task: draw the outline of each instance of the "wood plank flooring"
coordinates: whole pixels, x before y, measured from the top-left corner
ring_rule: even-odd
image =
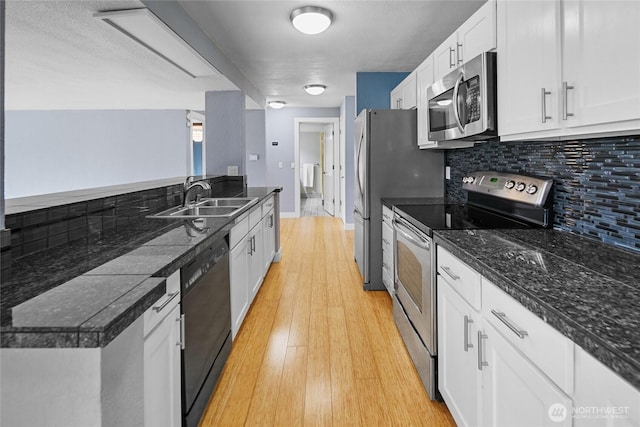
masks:
[[[353,232],[345,232],[339,219],[331,217],[304,217],[297,219],[281,219],[282,261],[272,265],[258,294],[233,344],[233,348],[217,386],[200,423],[202,427],[221,426],[455,426],[454,421],[444,404],[430,401],[413,366],[393,321],[390,296],[384,291],[370,292],[362,289],[359,273],[353,258]]]

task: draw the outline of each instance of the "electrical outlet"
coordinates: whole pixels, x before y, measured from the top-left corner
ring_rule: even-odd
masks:
[[[232,176],[237,176],[239,171],[238,168],[238,166],[227,166],[227,175]]]
[[[278,162],[278,168],[282,169],[283,167],[283,162]]]
[[[452,179],[451,178],[451,171],[450,166],[446,166],[445,169],[445,178],[448,180]]]

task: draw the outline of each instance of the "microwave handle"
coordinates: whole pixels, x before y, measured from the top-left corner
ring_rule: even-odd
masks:
[[[464,75],[461,73],[457,79],[454,87],[453,94],[453,111],[455,120],[458,127],[461,133],[463,133],[464,129],[461,122],[460,117],[458,106],[458,101],[459,87],[462,82]]]

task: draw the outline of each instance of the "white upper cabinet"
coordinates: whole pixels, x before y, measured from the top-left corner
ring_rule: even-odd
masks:
[[[390,109],[411,109],[416,108],[417,97],[416,76],[416,70],[409,74],[406,78],[393,89],[390,94]]]
[[[496,48],[496,1],[489,0],[437,48],[434,53],[434,80],[438,80],[454,69],[483,52],[490,51]]]
[[[431,55],[421,63],[416,70],[417,78],[417,132],[418,146],[421,148],[425,148],[432,143],[428,138],[428,104],[427,89],[433,84],[434,78],[434,62],[433,55]]]
[[[497,7],[498,117],[500,137],[504,140],[547,138],[566,138],[579,136],[612,135],[636,132],[640,125],[640,28],[637,23],[640,19],[640,2],[634,1],[597,2],[586,0],[556,1],[537,0],[512,2],[500,0]]]

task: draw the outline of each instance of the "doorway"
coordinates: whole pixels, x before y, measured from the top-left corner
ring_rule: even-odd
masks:
[[[203,114],[192,111],[190,111],[187,116],[190,131],[189,146],[189,151],[190,155],[189,160],[189,165],[187,169],[188,175],[195,176],[202,176],[206,174],[206,151],[204,127],[205,118]]]
[[[340,216],[341,199],[340,195],[339,174],[335,172],[339,169],[339,147],[337,147],[339,131],[339,118],[296,118],[295,123],[295,145],[296,169],[295,190],[296,198],[295,202],[296,216]]]

